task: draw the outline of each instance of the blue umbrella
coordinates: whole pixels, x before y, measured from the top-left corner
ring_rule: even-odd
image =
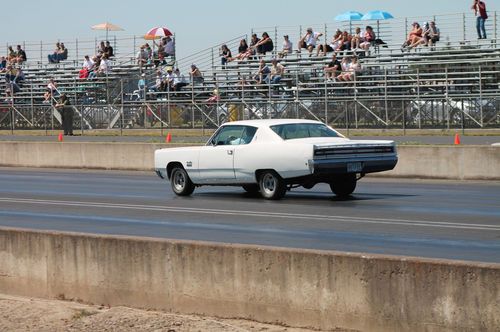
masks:
[[[346,21],[361,20],[363,16],[363,14],[355,11],[350,11],[343,13],[336,16],[335,19],[337,21]]]
[[[371,11],[362,16],[361,20],[383,20],[390,19],[394,18],[393,15],[388,12],[377,10],[373,11]]]

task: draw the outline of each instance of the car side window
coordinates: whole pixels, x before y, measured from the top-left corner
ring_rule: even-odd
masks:
[[[243,126],[223,126],[225,127],[221,128],[219,132],[212,138],[211,143],[218,146],[221,145],[234,145],[233,141],[240,139],[242,134],[243,128]]]

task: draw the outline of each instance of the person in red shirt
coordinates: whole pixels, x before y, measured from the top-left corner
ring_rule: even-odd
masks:
[[[476,19],[476,27],[478,35],[478,39],[486,39],[485,21],[488,17],[486,9],[486,6],[484,2],[479,0],[474,0],[473,4],[471,8],[474,12],[477,18]]]

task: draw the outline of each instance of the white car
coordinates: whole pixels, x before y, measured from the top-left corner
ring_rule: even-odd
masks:
[[[273,120],[251,120],[226,123],[218,129],[204,146],[159,149],[155,151],[155,171],[162,179],[169,179],[174,193],[181,196],[191,195],[196,186],[209,185],[223,185],[240,186],[248,192],[260,192],[265,199],[280,199],[285,195],[286,191],[299,186],[309,189],[318,183],[328,183],[335,194],[340,197],[349,196],[355,189],[357,181],[367,173],[383,171],[393,169],[398,161],[394,141],[350,140],[327,125],[317,121],[294,119],[275,119]]]

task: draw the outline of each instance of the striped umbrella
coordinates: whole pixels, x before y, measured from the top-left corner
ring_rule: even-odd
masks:
[[[173,35],[167,28],[163,27],[156,27],[151,29],[145,34],[144,39],[149,40],[151,40]]]

